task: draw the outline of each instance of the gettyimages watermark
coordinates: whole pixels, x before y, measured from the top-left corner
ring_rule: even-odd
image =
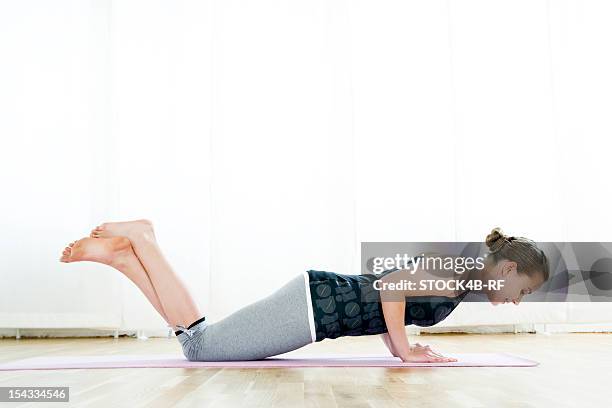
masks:
[[[458,291],[487,289],[492,290],[500,290],[505,285],[505,279],[483,279],[472,276],[468,279],[462,279],[466,272],[471,275],[472,271],[481,271],[485,269],[484,257],[444,256],[437,254],[423,254],[416,256],[410,256],[406,253],[402,254],[397,253],[394,257],[377,257],[372,260],[372,269],[375,274],[380,274],[390,271],[397,271],[397,276],[405,276],[411,279],[390,279],[386,280],[380,279],[373,281],[373,288],[380,291],[389,290],[410,291],[416,294],[420,291],[427,293],[434,291]],[[418,273],[422,271],[428,273]]]
[[[421,296],[467,294],[463,301],[476,302],[596,302],[612,301],[612,242],[536,242],[537,247],[545,254],[548,265],[549,275],[546,281],[536,273],[531,277],[516,272],[504,274],[501,268],[493,268],[489,249],[484,242],[364,242],[361,246],[361,275],[381,275],[379,279],[374,280],[372,286],[376,291],[384,292],[387,300],[404,300],[404,295]],[[362,292],[362,300],[365,296],[376,297]]]

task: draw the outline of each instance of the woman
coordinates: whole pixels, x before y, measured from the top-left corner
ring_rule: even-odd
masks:
[[[221,321],[211,324],[205,320],[185,285],[166,260],[157,243],[152,223],[146,219],[127,222],[105,223],[95,228],[88,237],[75,241],[64,249],[60,262],[90,261],[97,262],[114,267],[134,282],[169,325],[173,327],[187,359],[194,361],[254,360],[284,353],[327,338],[380,334],[391,353],[405,362],[446,362],[457,360],[446,357],[426,346],[409,344],[405,330],[407,324],[430,326],[444,319],[470,290],[433,289],[416,291],[395,289],[392,293],[374,290],[374,282],[394,282],[407,271],[398,269],[388,270],[379,275],[347,275],[311,270],[299,275],[269,296],[237,311]],[[471,269],[461,275],[463,282],[498,280],[505,282],[500,290],[482,290],[493,304],[509,302],[519,303],[523,295],[533,292],[548,279],[549,269],[546,255],[529,239],[505,236],[497,227],[485,238],[489,253],[480,269]],[[415,269],[410,275],[422,280],[430,271]]]

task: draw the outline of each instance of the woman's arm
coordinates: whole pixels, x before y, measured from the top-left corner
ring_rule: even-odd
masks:
[[[390,347],[387,345],[394,356],[401,358],[403,362],[456,362],[458,359],[446,357],[434,351],[428,346],[421,346],[418,342],[414,346],[410,345],[405,331],[404,320],[405,302],[382,301],[382,305],[385,322],[387,327],[390,340]]]
[[[405,302],[397,301],[382,301],[382,306],[384,318],[391,344],[395,352],[394,356],[399,357],[403,360],[408,359],[408,356],[411,350],[406,333],[404,320],[405,306]]]
[[[389,344],[383,339],[394,356],[401,358],[403,362],[440,362],[457,361],[456,359],[445,357],[434,351],[428,346],[421,346],[418,342],[414,345],[409,344],[405,329],[406,298],[414,296],[453,296],[454,291],[433,289],[425,290],[408,290],[402,285],[399,290],[397,285],[388,288],[381,287],[380,296],[385,323],[387,327]],[[392,272],[379,279],[383,283],[398,283],[405,281],[416,283],[423,279],[441,278],[437,273],[432,274],[422,267],[416,267],[412,271],[405,269]]]

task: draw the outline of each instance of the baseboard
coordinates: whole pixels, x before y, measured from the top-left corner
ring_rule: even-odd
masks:
[[[534,324],[523,324],[519,325],[482,325],[466,326],[444,327],[420,327],[410,326],[406,329],[408,333],[417,335],[423,333],[437,334],[438,333],[466,333],[481,334],[504,333],[520,333],[527,332],[531,333],[534,332]]]
[[[154,329],[126,330],[74,328],[66,329],[39,329],[41,328],[23,329],[5,328],[0,330],[0,338],[53,338],[86,337],[116,337],[124,336],[145,339],[149,337],[172,337],[175,335],[167,329]]]
[[[512,325],[486,325],[443,327],[427,327],[407,326],[407,333],[413,335],[424,333],[434,334],[441,333],[463,333],[482,334],[505,333],[542,333],[546,334],[555,333],[612,333],[612,323],[581,323],[563,324],[555,323],[537,324],[528,323]],[[143,339],[151,337],[174,337],[173,333],[167,329],[142,329],[126,330],[75,328],[65,329],[46,329],[36,328],[26,329],[2,328],[0,332],[0,338],[56,338],[79,337],[114,337],[125,336]]]
[[[523,323],[525,324],[503,325],[483,325],[467,326],[445,327],[434,327],[422,328],[411,326],[406,329],[409,334],[432,333],[472,333],[477,334],[500,333],[541,333],[545,334],[556,333],[608,333],[612,332],[612,323],[548,323],[544,324],[536,323]]]
[[[535,325],[536,331],[546,333],[612,333],[612,323],[576,323],[550,324],[539,324]]]

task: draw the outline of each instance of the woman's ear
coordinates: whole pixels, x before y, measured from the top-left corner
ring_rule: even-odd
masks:
[[[503,263],[500,268],[502,277],[503,276],[508,276],[513,270],[516,271],[517,267],[517,263],[513,261],[504,260]]]

